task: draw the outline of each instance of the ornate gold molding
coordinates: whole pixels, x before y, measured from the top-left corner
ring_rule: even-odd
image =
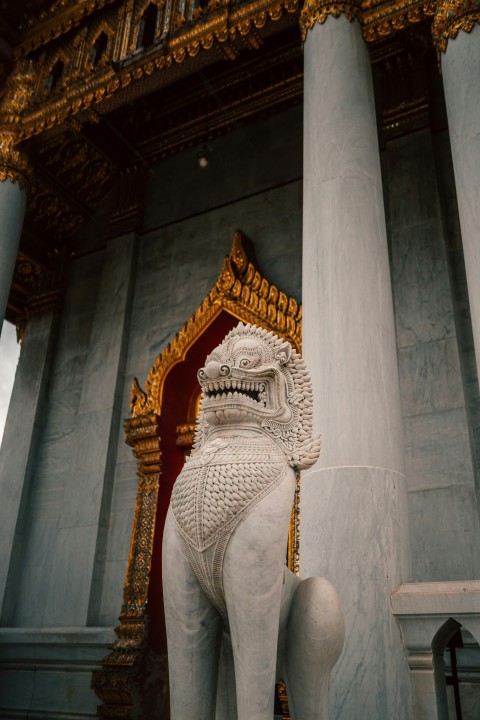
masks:
[[[215,285],[194,314],[156,360],[149,374],[143,391],[135,378],[132,388],[130,406],[133,417],[152,413],[161,414],[163,387],[167,372],[177,363],[185,359],[186,354],[194,341],[219,314],[222,310],[226,310],[236,317],[252,324],[266,325],[280,336],[288,340],[299,351],[301,346],[301,308],[294,298],[289,297],[265,279],[249,259],[245,251],[241,233],[235,232],[231,253],[224,260],[222,271]]]
[[[465,32],[470,33],[476,24],[480,24],[480,0],[441,0],[439,1],[432,27],[432,34],[434,42],[438,52],[446,52],[448,40],[456,38],[458,34],[461,30]]]
[[[0,182],[8,180],[12,183],[17,183],[20,188],[28,190],[31,184],[33,174],[33,170],[30,164],[26,153],[15,145],[15,136],[13,133],[0,130]]]
[[[435,14],[436,0],[425,0],[421,2],[417,0],[399,0],[387,3],[380,3],[376,0],[363,0],[362,5],[362,15],[361,19],[363,36],[366,42],[370,43],[390,37],[400,31],[429,19]]]
[[[63,57],[64,71],[56,92],[49,95],[45,93],[45,83],[38,82],[38,105],[23,116],[18,128],[18,140],[25,140],[119,94],[125,91],[131,101],[131,85],[140,81],[146,82],[160,71],[165,71],[189,57],[193,58],[202,50],[215,49],[232,58],[239,54],[233,43],[239,38],[242,43],[251,37],[253,48],[259,45],[258,31],[270,21],[278,21],[285,13],[292,14],[298,12],[299,0],[253,0],[236,8],[226,3],[210,2],[207,8],[196,13],[196,17],[183,23],[179,21],[180,8],[191,7],[176,0],[168,0],[163,10],[165,21],[162,38],[152,48],[136,51],[132,49],[132,43],[138,31],[139,16],[126,6],[122,16],[117,18],[115,40],[108,43],[109,56],[94,70],[88,60],[90,47],[98,33],[85,32],[85,27],[76,27],[83,17],[87,23],[91,12],[90,3],[82,2],[78,8],[72,6],[61,8],[60,15],[64,14],[74,35],[50,47],[51,39],[61,34],[62,22],[54,23],[54,17],[45,19],[45,24],[37,31],[33,28],[21,46],[23,55],[45,46],[45,56],[41,64],[50,70],[59,56]],[[99,9],[110,4],[111,0],[91,0],[92,7]],[[105,13],[115,12],[115,8],[106,8]],[[97,27],[99,22],[92,18],[91,22]]]
[[[371,43],[391,36],[398,32],[421,22],[435,14],[436,4],[435,0],[397,0],[393,2],[380,2],[376,0],[365,0],[357,2],[332,2],[328,0],[306,0],[300,16],[300,25],[303,41],[305,41],[308,30],[312,28],[315,23],[323,24],[329,16],[338,17],[343,14],[351,21],[357,18],[362,27],[362,33],[366,42]]]
[[[358,2],[341,2],[329,0],[306,0],[300,15],[300,26],[303,43],[305,41],[308,30],[312,29],[315,23],[323,24],[329,16],[337,18],[341,15],[345,15],[349,21],[360,18],[361,10],[360,6]]]
[[[34,17],[30,18],[27,24],[27,28],[21,42],[15,50],[15,57],[20,58],[49,42],[69,32],[78,25],[88,16],[116,0],[58,0],[52,3],[47,9],[43,10],[38,18]]]
[[[18,146],[20,135],[19,129],[21,125],[23,116],[28,109],[33,98],[36,76],[32,62],[23,61],[18,63],[6,81],[5,89],[0,107],[0,181],[9,180],[13,183],[17,183],[21,188],[27,188],[30,184],[32,177],[32,169],[25,153]]]

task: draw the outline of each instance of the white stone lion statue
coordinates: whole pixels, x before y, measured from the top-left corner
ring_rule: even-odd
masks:
[[[323,720],[328,717],[328,685],[331,670],[343,647],[344,621],[337,595],[327,579],[313,577],[302,580],[285,566],[286,549],[297,471],[315,464],[320,451],[320,436],[312,436],[312,386],[303,360],[290,344],[263,329],[240,323],[212,353],[197,374],[203,393],[194,447],[174,485],[163,539],[163,583],[167,636],[172,720],[272,720],[276,679],[285,680],[292,720]]]

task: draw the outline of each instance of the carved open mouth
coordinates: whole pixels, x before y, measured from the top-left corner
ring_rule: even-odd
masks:
[[[263,382],[243,381],[230,379],[213,382],[207,382],[203,385],[204,395],[208,400],[238,400],[239,398],[246,399],[265,408],[267,403],[266,384]]]

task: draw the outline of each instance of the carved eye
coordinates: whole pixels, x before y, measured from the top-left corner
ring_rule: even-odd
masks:
[[[258,357],[240,357],[239,359],[238,357],[236,362],[237,366],[243,369],[248,369],[253,367],[257,365],[258,363]]]

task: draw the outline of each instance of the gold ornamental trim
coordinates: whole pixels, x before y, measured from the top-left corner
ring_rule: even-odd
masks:
[[[391,0],[385,3],[374,0],[348,0],[344,3],[333,0],[306,0],[302,10],[300,0],[252,0],[238,6],[229,0],[210,0],[205,8],[196,7],[181,0],[155,0],[159,13],[154,46],[140,50],[135,49],[144,2],[134,5],[132,0],[121,5],[113,0],[58,0],[26,29],[24,36],[16,51],[16,57],[25,62],[31,53],[42,52],[44,59],[40,65],[39,75],[31,84],[29,92],[35,95],[35,105],[25,102],[20,115],[12,107],[2,113],[7,125],[15,124],[17,143],[26,140],[68,120],[79,113],[91,112],[94,106],[100,114],[131,100],[137,92],[145,93],[164,83],[160,76],[175,72],[175,66],[205,51],[215,51],[232,60],[236,58],[242,45],[257,48],[261,45],[261,30],[269,23],[278,21],[285,15],[299,16],[303,40],[314,23],[324,23],[329,16],[338,17],[343,14],[350,20],[359,19],[365,40],[371,42],[384,38],[433,16],[435,12],[435,0]],[[104,54],[96,66],[92,65],[91,54],[95,41],[103,30],[108,40]],[[56,87],[48,91],[48,74],[60,58],[64,69]],[[449,32],[453,35],[461,27],[466,30],[476,18],[470,11]]]
[[[41,13],[38,18],[31,18],[27,23],[27,28],[21,41],[15,50],[15,58],[20,58],[49,42],[69,32],[83,21],[86,17],[112,3],[116,0],[71,0],[67,2],[63,0],[57,0]]]
[[[143,51],[132,51],[132,41],[139,32],[133,21],[140,22],[140,18],[127,12],[119,19],[116,38],[109,41],[111,55],[105,58],[95,71],[88,60],[89,52],[83,51],[78,65],[79,48],[86,43],[80,36],[84,30],[80,24],[82,13],[87,23],[91,4],[82,3],[80,9],[71,7],[64,9],[74,38],[58,40],[61,44],[54,55],[49,56],[49,68],[61,55],[65,70],[57,92],[49,95],[45,91],[45,82],[37,82],[36,106],[24,114],[18,126],[18,140],[25,140],[59,124],[79,113],[107,101],[136,83],[147,82],[151,76],[168,70],[188,58],[195,58],[200,51],[216,49],[229,58],[234,59],[238,53],[234,43],[237,38],[252,38],[252,47],[258,45],[257,31],[270,22],[279,21],[284,14],[298,13],[299,0],[254,0],[240,7],[232,7],[229,2],[210,1],[207,8],[192,22],[181,23],[179,19],[182,3],[178,0],[167,0],[164,11],[173,25],[165,30],[164,40]],[[45,29],[37,31],[32,27],[32,34],[21,47],[24,54],[44,46],[47,51],[52,39],[62,33],[62,22],[54,24],[54,17],[45,20]],[[91,0],[97,10],[109,4],[112,0]]]
[[[305,42],[307,33],[316,23],[320,24],[324,24],[329,16],[337,18],[343,15],[351,22],[356,19],[360,19],[361,15],[361,10],[359,5],[355,2],[333,2],[330,0],[306,0],[305,4],[300,15],[300,26],[302,41]]]
[[[15,139],[13,133],[0,131],[0,182],[4,182],[8,180],[13,184],[17,184],[22,189],[28,191],[31,185],[33,176],[33,169],[25,152],[15,146]]]
[[[163,389],[166,376],[174,365],[184,360],[189,349],[197,338],[224,309],[242,321],[267,327],[288,341],[299,351],[301,346],[301,307],[294,298],[288,296],[262,276],[248,257],[244,247],[243,237],[240,232],[235,232],[230,254],[225,257],[221,273],[213,288],[190,319],[185,324],[176,336],[157,358],[147,377],[144,392],[135,377],[132,387],[130,405],[133,417],[151,414],[161,415]]]
[[[345,15],[350,21],[356,19],[361,23],[363,37],[368,44],[390,37],[400,31],[424,21],[436,14],[436,0],[426,0],[422,2],[418,0],[398,0],[386,3],[375,0],[363,0],[363,2],[332,2],[328,0],[306,0],[300,15],[300,26],[303,42],[305,42],[307,32],[313,27],[315,23],[324,24],[329,16],[337,18],[341,15]]]
[[[427,0],[423,2],[416,0],[398,0],[386,4],[380,3],[376,0],[363,0],[362,5],[362,15],[361,19],[363,36],[366,42],[370,43],[390,37],[398,32],[427,20],[435,15],[437,0]]]
[[[433,40],[438,52],[446,52],[448,40],[455,39],[460,31],[470,33],[476,24],[480,24],[480,0],[441,0],[438,5],[432,27],[432,32]]]

